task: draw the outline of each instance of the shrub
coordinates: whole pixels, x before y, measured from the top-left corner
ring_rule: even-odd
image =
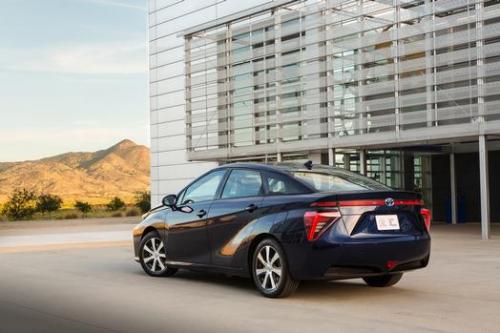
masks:
[[[69,213],[65,214],[63,218],[66,219],[77,219],[78,217],[79,216],[75,213]]]
[[[25,188],[16,188],[13,192],[8,201],[4,205],[2,209],[2,214],[6,215],[10,220],[15,220],[30,219],[36,211],[35,207],[36,205],[36,195],[33,190],[29,190]]]
[[[126,216],[129,217],[137,216],[141,215],[141,211],[140,210],[135,208],[133,208],[129,209],[126,213]]]
[[[91,205],[87,202],[76,201],[74,207],[79,210],[84,218],[88,216],[87,215],[91,210],[92,209]]]
[[[111,211],[116,211],[125,207],[125,202],[118,197],[115,197],[106,205],[107,209]]]
[[[45,194],[41,194],[37,199],[36,206],[37,210],[42,213],[43,216],[46,212],[50,216],[52,212],[56,211],[61,208],[62,200],[59,196],[55,195]]]
[[[115,217],[121,217],[124,215],[120,212],[115,212],[110,216]]]
[[[144,213],[148,212],[151,208],[151,195],[150,191],[144,191],[140,192],[136,192],[135,204],[134,205],[140,209],[142,213]]]

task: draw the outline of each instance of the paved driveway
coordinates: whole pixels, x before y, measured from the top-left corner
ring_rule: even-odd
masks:
[[[263,298],[255,291],[250,280],[198,273],[181,272],[173,278],[149,278],[133,260],[129,231],[132,224],[99,224],[82,226],[0,229],[0,332],[109,332],[297,332],[500,332],[500,231],[495,227],[493,241],[479,241],[479,226],[437,226],[433,228],[433,250],[430,266],[426,269],[406,274],[397,286],[385,289],[369,288],[359,280],[344,282],[307,282],[302,284],[297,293],[288,299],[274,300]]]

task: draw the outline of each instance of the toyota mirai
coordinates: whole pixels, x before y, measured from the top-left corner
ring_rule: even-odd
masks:
[[[301,280],[324,279],[328,280],[361,278],[371,287],[386,287],[396,284],[406,271],[422,268],[429,264],[431,212],[424,208],[420,193],[397,191],[368,178],[345,170],[321,165],[313,165],[310,161],[304,164],[267,164],[237,163],[220,166],[202,175],[176,194],[165,196],[163,205],[147,213],[133,231],[135,257],[146,273],[152,276],[172,276],[179,269],[216,272],[234,276],[250,277],[259,291],[266,297],[286,297],[295,291]]]

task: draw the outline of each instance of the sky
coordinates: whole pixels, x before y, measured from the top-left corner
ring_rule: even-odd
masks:
[[[149,147],[149,124],[147,34],[147,0],[0,0],[0,162],[36,159],[70,151],[93,151],[106,148],[126,138]]]

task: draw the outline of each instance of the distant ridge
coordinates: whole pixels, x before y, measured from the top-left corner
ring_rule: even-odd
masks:
[[[94,204],[103,203],[117,195],[127,201],[131,201],[136,191],[143,191],[149,188],[150,158],[149,149],[142,145],[138,145],[131,140],[125,139],[107,149],[94,152],[71,152],[32,161],[0,163],[0,202],[5,202],[13,189],[17,187],[26,187],[37,191],[61,196],[66,204],[79,200],[85,200]]]

